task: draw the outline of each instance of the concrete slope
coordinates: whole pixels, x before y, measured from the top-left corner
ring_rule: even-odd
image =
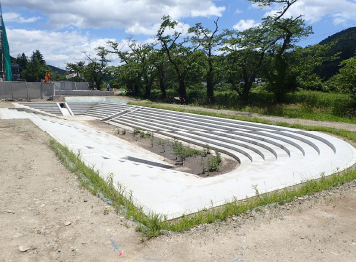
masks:
[[[255,195],[255,187],[262,193],[300,183],[304,180],[318,178],[322,175],[328,175],[352,166],[356,161],[356,150],[349,144],[332,136],[321,133],[245,122],[162,110],[130,106],[115,108],[102,104],[106,109],[100,112],[90,112],[98,118],[119,125],[146,128],[165,135],[203,144],[210,143],[214,146],[229,153],[240,160],[242,166],[231,172],[220,176],[204,178],[166,168],[166,163],[161,159],[114,136],[101,132],[77,122],[69,117],[65,119],[22,112],[17,117],[27,117],[58,141],[65,145],[75,152],[80,152],[82,158],[88,165],[97,168],[103,178],[112,174],[115,184],[119,183],[132,192],[133,199],[148,214],[152,212],[165,215],[169,218],[175,218],[185,214],[193,213],[205,208],[222,205],[234,199],[242,199]],[[0,117],[9,118],[7,109],[0,109]]]

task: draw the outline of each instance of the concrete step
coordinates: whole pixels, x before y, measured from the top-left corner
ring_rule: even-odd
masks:
[[[184,131],[164,129],[164,126],[162,125],[157,126],[157,124],[146,121],[141,121],[139,122],[134,119],[129,119],[123,118],[119,120],[115,119],[111,120],[111,123],[115,123],[123,125],[127,125],[133,128],[138,127],[144,130],[149,131],[156,133],[162,134],[169,137],[182,139],[187,142],[193,143],[198,145],[203,146],[207,144],[211,147],[222,149],[232,152],[237,152],[247,157],[252,161],[255,161],[260,158],[264,160],[274,160],[278,157],[276,152],[277,148],[273,149],[272,147],[257,141],[250,140],[246,139],[240,139],[225,137],[221,135],[213,134],[209,134],[204,131],[194,130],[196,131]],[[280,155],[289,156],[285,152]],[[236,154],[232,154],[234,158],[238,158]]]
[[[236,120],[226,119],[222,119],[214,117],[206,116],[199,116],[187,113],[175,112],[164,112],[168,110],[156,109],[158,110],[153,110],[150,108],[141,108],[132,115],[134,116],[139,115],[139,114],[144,115],[145,118],[149,117],[151,119],[163,119],[167,124],[171,123],[174,125],[178,124],[185,128],[191,126],[192,122],[196,125],[200,125],[204,126],[207,130],[212,131],[209,129],[214,128],[222,129],[229,131],[240,129],[253,133],[254,132],[273,131],[273,133],[284,132],[288,131],[288,133],[284,133],[283,136],[288,136],[296,139],[308,144],[320,153],[318,148],[315,143],[311,143],[308,139],[305,139],[305,136],[312,136],[306,132],[300,131],[296,131],[293,129],[276,127],[263,124],[258,124],[252,123]],[[316,138],[320,141],[328,145],[331,149],[335,151],[335,147],[329,142],[321,138]]]
[[[59,104],[58,103],[50,102],[46,102],[38,103],[35,102],[31,103],[18,103],[19,105],[26,106],[30,108],[36,109],[45,112],[56,115],[62,115]]]
[[[87,115],[101,119],[114,115],[119,112],[127,110],[127,109],[131,107],[125,105],[110,103],[98,103],[87,111],[86,115]]]
[[[66,104],[67,106],[71,111],[74,115],[85,115],[91,108],[97,104],[96,102],[67,102]]]
[[[150,128],[150,130],[155,132],[166,131],[174,132],[177,130],[183,130],[188,132],[201,131],[205,131],[205,134],[215,132],[219,132],[223,137],[224,131],[226,134],[228,138],[230,133],[235,132],[240,136],[229,137],[233,140],[230,141],[238,140],[257,145],[257,146],[264,147],[263,145],[259,144],[258,140],[266,142],[283,149],[288,153],[289,151],[286,146],[276,142],[271,139],[265,139],[263,134],[267,132],[255,131],[254,135],[255,134],[260,134],[260,136],[253,136],[246,132],[246,130],[238,131],[230,130],[230,128],[227,129],[223,126],[219,126],[211,124],[210,125],[208,130],[204,130],[202,122],[194,124],[189,121],[185,121],[183,125],[177,122],[170,119],[156,118],[148,117],[150,118],[144,117],[135,112],[135,114],[129,114],[121,117],[115,118],[112,120],[119,122],[118,118],[121,118],[121,125],[123,120],[128,121],[133,125],[139,125],[139,123],[146,128]],[[292,139],[284,137],[282,133],[277,133],[276,135],[272,135],[268,134],[271,138],[278,141],[282,141],[286,144],[291,145],[300,150],[301,153],[305,154],[305,149],[293,140],[299,140],[317,149],[316,151],[319,152],[317,146],[308,140],[304,139],[293,134],[286,134],[292,138]],[[250,137],[250,140],[244,137]]]
[[[212,148],[215,148],[226,152],[237,159],[245,158],[254,163],[284,161],[287,159],[298,159],[307,158],[312,161],[320,156],[322,149],[327,155],[335,153],[335,148],[332,143],[321,137],[304,131],[294,129],[247,122],[243,121],[191,114],[160,109],[156,109],[137,106],[131,106],[125,105],[118,107],[106,104],[94,107],[90,111],[90,113],[101,119],[108,120],[107,122],[113,125],[135,128],[140,128],[146,131],[150,131],[170,137],[203,146],[207,144]]]
[[[19,111],[11,109],[5,108],[0,108],[0,119],[27,119],[28,117],[27,112],[23,111]]]

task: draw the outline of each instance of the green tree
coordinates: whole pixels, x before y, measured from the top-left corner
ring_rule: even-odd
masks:
[[[36,58],[34,58],[34,59],[28,62],[27,65],[26,69],[22,71],[22,77],[27,80],[26,81],[31,82],[42,81],[40,80],[44,79],[47,72],[51,73],[51,70],[48,66],[41,63],[41,61]]]
[[[86,66],[84,61],[79,61],[81,62],[71,63],[67,63],[66,66],[66,70],[71,74],[75,74],[76,76],[69,79],[72,81],[78,82],[82,81],[83,78],[85,74]]]
[[[97,90],[100,90],[105,78],[107,78],[109,73],[109,69],[108,64],[111,61],[106,58],[109,52],[108,50],[107,50],[103,47],[99,47],[95,49],[98,53],[96,55],[100,58],[92,58],[88,55],[86,54],[87,57],[89,61],[88,65],[86,65],[84,71],[84,75],[87,80],[91,82],[93,82],[94,86]]]
[[[151,56],[151,60],[154,65],[156,72],[155,74],[158,82],[159,88],[161,92],[161,95],[163,99],[167,96],[166,91],[169,88],[173,85],[173,81],[172,80],[174,77],[174,71],[167,57],[167,55],[162,49],[158,50],[153,48],[153,52]]]
[[[156,81],[162,91],[162,97],[166,97],[166,88],[168,84],[168,73],[170,70],[170,65],[165,52],[154,48],[154,45],[150,44],[144,44],[136,42],[135,40],[129,39],[128,44],[128,50],[124,51],[125,46],[120,45],[116,42],[110,41],[108,43],[112,49],[110,52],[118,55],[122,63],[117,67],[113,69],[115,80],[113,83],[124,87],[131,92],[138,96],[142,89],[145,98],[149,98]]]
[[[217,79],[218,80],[215,67],[216,67],[217,61],[216,57],[213,54],[213,49],[218,46],[220,37],[217,35],[218,29],[218,19],[214,21],[215,29],[212,31],[202,26],[201,23],[197,23],[195,26],[190,28],[187,32],[195,34],[189,39],[195,47],[194,50],[201,49],[205,54],[206,58],[204,62],[205,66],[204,67],[206,76],[207,92],[207,98],[214,98],[214,86],[218,83]]]
[[[277,100],[282,100],[285,93],[289,90],[285,87],[291,85],[286,82],[293,79],[289,74],[288,68],[289,64],[285,55],[286,51],[294,48],[295,44],[303,37],[311,33],[311,28],[306,26],[300,16],[296,18],[283,18],[283,16],[292,4],[298,0],[249,0],[263,6],[268,6],[274,3],[283,4],[283,8],[274,15],[262,19],[262,23],[252,28],[240,32],[236,30],[225,30],[223,36],[223,47],[219,49],[225,53],[227,62],[225,66],[226,78],[231,84],[233,89],[237,91],[243,102],[248,102],[248,95],[257,76],[260,75],[263,68],[264,77],[269,81],[270,88],[275,94]],[[262,66],[269,63],[270,67]]]
[[[130,63],[129,55],[127,50],[124,51],[125,45],[117,43],[116,41],[108,41],[107,43],[111,48],[111,50],[108,50],[109,53],[116,54],[119,58],[121,60],[119,66],[110,68],[112,73],[114,76],[114,80],[111,82],[113,86],[117,86],[119,88],[123,87],[128,91],[138,95],[139,91],[139,86],[137,83],[137,76],[133,73],[134,71],[131,66],[135,67],[135,65]]]
[[[288,58],[291,62],[290,69],[296,78],[296,83],[298,87],[307,90],[324,91],[328,91],[325,88],[321,78],[315,73],[315,69],[317,68],[326,61],[332,61],[338,58],[337,54],[332,56],[329,56],[333,44],[327,44],[323,45],[317,44],[318,45],[308,46],[304,48],[300,47],[297,47],[287,53]]]
[[[128,56],[127,60],[131,63],[131,67],[134,71],[135,76],[136,75],[139,88],[144,90],[144,97],[149,99],[152,88],[155,76],[155,67],[152,60],[153,46],[149,44],[141,44],[134,41],[129,41],[130,52],[128,52]]]
[[[136,95],[139,95],[141,89],[142,91],[143,89],[145,98],[149,98],[152,88],[154,80],[155,75],[154,74],[155,69],[154,65],[151,60],[151,56],[154,51],[152,45],[148,44],[141,44],[134,40],[130,39],[129,38],[128,45],[129,50],[123,51],[124,46],[120,46],[117,42],[109,41],[108,43],[111,47],[113,51],[108,51],[118,55],[122,62],[115,71],[114,69],[116,78],[126,83],[126,89],[132,92]]]
[[[273,45],[273,40],[270,35],[268,28],[263,25],[259,25],[259,26],[245,30],[246,31],[241,32],[234,30],[224,30],[223,39],[224,46],[220,50],[224,52],[226,61],[223,65],[226,79],[231,85],[233,90],[237,92],[244,103],[248,103],[248,96],[252,87],[252,85],[255,81],[264,60],[266,51]]]
[[[36,52],[35,50],[31,56],[31,60],[32,62],[36,59],[38,60],[40,64],[45,65],[46,65],[46,63],[41,52],[38,50],[36,50]]]
[[[341,91],[349,93],[352,98],[356,101],[356,53],[355,56],[343,61],[340,63],[340,67],[339,74],[338,74],[333,78],[334,82],[338,87]]]
[[[201,82],[202,70],[201,66],[199,63],[198,59],[201,58],[201,52],[197,52],[189,46],[187,44],[187,40],[183,39],[179,39],[183,32],[183,31],[178,32],[176,29],[178,25],[177,21],[173,20],[168,16],[164,16],[162,19],[163,21],[158,32],[156,36],[158,41],[161,45],[162,49],[167,55],[168,60],[171,64],[176,74],[177,81],[178,85],[178,93],[180,97],[186,99],[187,93],[186,89],[188,84],[197,83]],[[166,31],[171,29],[176,31],[172,34],[167,34]]]
[[[292,50],[297,42],[302,38],[312,34],[312,30],[311,27],[306,27],[301,15],[295,18],[292,17],[288,18],[283,18],[283,17],[290,7],[298,1],[296,0],[249,0],[261,6],[269,6],[272,4],[281,4],[282,6],[280,10],[275,15],[264,18],[262,24],[268,31],[271,42],[270,48],[267,50],[270,58],[272,59],[270,70],[265,70],[265,76],[269,83],[271,89],[275,95],[276,101],[280,102],[284,100],[285,94],[289,91],[293,90],[296,86],[296,77],[289,68],[291,64],[286,53],[288,50]]]
[[[28,60],[25,54],[23,52],[21,56],[19,53],[15,61],[15,63],[17,63],[18,64],[20,69],[20,73],[24,70],[25,70],[27,66]]]
[[[285,94],[296,89],[296,73],[291,68],[292,61],[290,61],[287,51],[296,48],[296,43],[300,41],[301,38],[306,37],[312,33],[311,27],[305,25],[304,21],[300,16],[296,18],[280,18],[277,20],[273,17],[267,17],[265,21],[268,28],[275,40],[275,44],[269,49],[269,55],[272,59],[272,67],[269,67],[269,70],[265,70],[265,76],[269,83],[271,89],[274,93],[277,102],[284,102]]]

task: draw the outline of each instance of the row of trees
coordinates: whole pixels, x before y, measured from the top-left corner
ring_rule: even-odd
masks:
[[[275,2],[284,5],[276,15],[266,16],[258,26],[243,31],[233,30],[223,30],[219,32],[218,19],[214,21],[214,26],[212,30],[206,28],[200,23],[190,28],[188,32],[184,32],[177,21],[173,20],[168,16],[164,16],[160,27],[155,37],[155,44],[142,44],[130,38],[128,42],[128,49],[116,42],[108,42],[109,48],[100,47],[96,50],[98,58],[92,58],[88,55],[88,64],[82,61],[77,63],[67,64],[67,70],[82,76],[95,83],[96,88],[100,88],[104,80],[108,77],[112,76],[111,85],[118,87],[123,87],[135,94],[142,94],[148,99],[153,88],[158,88],[164,98],[168,89],[174,89],[182,99],[190,99],[187,95],[187,88],[197,87],[206,89],[206,96],[210,98],[214,97],[214,90],[225,83],[238,93],[243,102],[247,102],[249,94],[257,78],[262,79],[267,85],[268,89],[274,93],[277,102],[283,101],[287,93],[294,90],[298,87],[305,88],[311,88],[321,81],[313,72],[316,67],[328,59],[335,59],[325,56],[331,45],[318,45],[305,48],[298,47],[297,42],[313,33],[311,27],[305,25],[302,16],[285,18],[285,13],[298,0],[249,0],[262,5],[270,5]],[[108,54],[115,54],[121,62],[118,66],[109,66]],[[345,62],[345,68],[349,68],[352,61]],[[187,33],[188,37],[182,37]]]
[[[112,71],[110,67],[108,67],[108,63],[111,61],[106,58],[109,53],[110,52],[103,47],[99,47],[96,49],[98,58],[93,58],[86,54],[88,61],[89,61],[87,65],[85,61],[81,61],[76,63],[67,63],[66,69],[71,75],[71,80],[79,82],[82,81],[87,81],[93,84],[96,89],[101,89],[103,82],[109,78],[112,74]]]

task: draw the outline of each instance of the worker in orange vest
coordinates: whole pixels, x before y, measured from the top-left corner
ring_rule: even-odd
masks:
[[[48,83],[50,79],[50,75],[47,71],[45,78],[45,82]]]

